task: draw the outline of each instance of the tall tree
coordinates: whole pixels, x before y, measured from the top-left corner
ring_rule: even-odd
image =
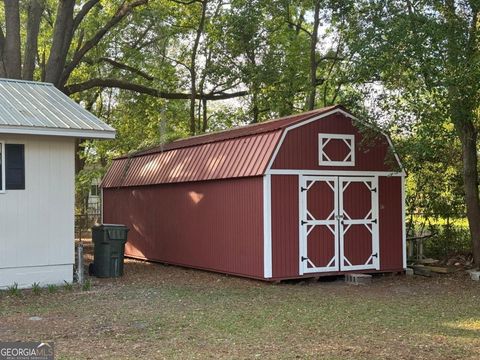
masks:
[[[5,12],[6,38],[4,44],[4,49],[2,50],[3,60],[5,67],[5,75],[10,78],[19,79],[21,78],[21,52],[20,48],[21,44],[20,35],[20,23],[19,0],[5,0],[4,4]]]
[[[415,2],[409,1],[393,1],[386,3],[382,1],[367,1],[355,2],[349,20],[352,25],[348,31],[349,45],[356,53],[356,60],[364,81],[380,81],[383,87],[392,93],[417,94],[409,97],[409,108],[415,108],[415,99],[421,99],[426,102],[426,107],[418,113],[418,119],[423,122],[448,120],[454,127],[461,147],[465,201],[475,263],[480,266],[480,201],[478,189],[478,158],[477,151],[480,74],[480,51],[478,41],[478,26],[479,2],[475,0],[456,1],[452,0],[424,0]],[[442,111],[442,119],[429,117],[428,107],[434,107]],[[397,109],[402,109],[396,102]]]
[[[38,50],[38,40],[40,28],[41,18],[44,10],[45,4],[44,0],[29,0],[27,8],[28,16],[26,33],[27,31],[24,50],[24,58],[22,78],[25,80],[33,80]]]
[[[193,136],[196,132],[196,111],[195,113],[196,105],[197,83],[197,59],[200,42],[202,36],[204,32],[205,25],[207,13],[207,7],[210,0],[203,0],[199,1],[201,8],[199,22],[196,31],[192,49],[191,48],[190,64],[189,68],[191,81],[190,92],[190,132]]]
[[[148,0],[125,1],[120,3],[114,13],[103,25],[99,27],[87,41],[73,49],[75,35],[87,15],[94,7],[99,5],[99,0],[82,1],[79,5],[75,0],[60,0],[57,7],[52,31],[53,33],[48,51],[48,57],[42,78],[55,84],[58,88],[63,89],[70,77],[71,72],[77,67],[91,49],[98,45],[105,35],[116,26],[136,8],[145,5]],[[20,0],[4,0],[3,4],[5,16],[5,39],[0,35],[0,51],[1,61],[4,65],[2,75],[12,78],[33,79],[35,67],[41,62],[37,59],[37,52],[39,33],[44,8],[52,5],[42,0],[29,0],[26,7],[28,17],[25,37],[21,37],[20,24]],[[23,75],[21,57],[22,39],[25,43],[24,48]],[[78,4],[78,11],[74,10]],[[67,58],[70,53],[71,59]]]
[[[308,95],[306,108],[309,110],[313,110],[315,107],[316,95],[316,91],[318,84],[317,73],[318,63],[317,54],[318,32],[320,24],[320,20],[321,0],[314,1],[313,20],[312,32],[309,33],[310,37],[310,75],[309,73],[310,81],[310,89]]]

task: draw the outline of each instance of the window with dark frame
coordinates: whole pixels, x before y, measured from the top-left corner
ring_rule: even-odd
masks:
[[[25,190],[25,144],[10,144],[0,143],[0,191],[9,190]]]

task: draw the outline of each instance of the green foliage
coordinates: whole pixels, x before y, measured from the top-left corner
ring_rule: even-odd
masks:
[[[92,287],[92,283],[90,279],[86,279],[84,283],[82,285],[82,291],[90,291]]]
[[[411,136],[398,138],[397,143],[398,148],[404,156],[402,157],[404,164],[410,172],[407,181],[407,209],[410,214],[419,213],[427,217],[457,218],[465,216],[465,210],[463,198],[461,158],[458,141],[454,136],[453,130],[448,123],[423,123],[415,127],[414,132]]]
[[[348,6],[334,11],[334,22],[344,37],[355,63],[351,68],[350,77],[356,85],[350,93],[350,98],[361,105],[368,99],[368,115],[378,120],[391,134],[409,175],[407,179],[407,211],[410,216],[409,236],[415,236],[423,224],[416,222],[419,216],[436,219],[462,219],[466,215],[462,155],[462,143],[472,135],[468,134],[470,123],[475,128],[479,121],[477,116],[480,73],[476,27],[476,8],[473,2],[447,2],[427,1],[413,2],[364,0],[353,2]],[[429,242],[429,248],[432,254],[445,256],[453,250],[464,251],[469,240],[469,233],[455,225],[437,224],[429,228],[436,234]]]
[[[12,296],[17,296],[17,297],[21,295],[21,291],[18,287],[18,283],[15,282],[15,283],[10,286],[7,287],[7,292]]]
[[[32,293],[35,295],[40,295],[42,290],[42,289],[39,283],[37,282],[36,282],[32,284]]]
[[[244,89],[249,90],[249,96],[240,99],[218,102],[197,103],[198,122],[197,131],[214,131],[293,113],[303,109],[308,88],[308,58],[310,39],[307,33],[312,26],[309,14],[312,4],[308,2],[300,2],[296,5],[268,0],[234,1],[227,5],[217,0],[208,2],[205,28],[199,46],[196,70],[198,91],[223,93]],[[104,41],[97,46],[90,62],[85,62],[72,73],[71,82],[81,82],[93,77],[114,78],[162,90],[188,93],[191,74],[189,66],[192,40],[197,30],[201,7],[197,2],[189,5],[166,1],[158,1],[134,12],[128,24],[108,34]],[[83,146],[82,156],[85,162],[85,171],[77,175],[78,201],[85,200],[91,179],[100,175],[113,157],[171,141],[189,135],[189,108],[187,100],[167,100],[123,90],[107,89],[93,89],[74,95],[76,99],[117,129],[117,138],[112,141],[89,141]],[[324,79],[318,105],[329,104],[336,99],[328,97],[341,87],[335,75],[335,69],[341,65],[323,58],[323,54],[332,55],[332,48],[326,47],[318,50],[320,78]],[[117,67],[106,61],[93,61],[105,57],[104,53],[109,53],[108,57],[138,70],[137,72]],[[104,20],[101,15],[99,19],[91,19],[83,25],[94,29]],[[328,38],[332,33],[325,32],[321,38]],[[201,118],[205,105],[207,118]],[[325,17],[330,12],[325,4]]]
[[[468,254],[471,250],[471,242],[468,228],[451,224],[444,225],[432,224],[428,228],[434,235],[430,238],[424,241],[424,254],[428,257],[439,259],[443,259],[456,254]]]
[[[58,287],[57,286],[53,284],[49,284],[48,286],[47,284],[47,289],[48,293],[52,294],[57,292],[58,291]]]
[[[64,285],[63,286],[64,290],[69,291],[73,291],[73,283],[70,283],[66,281],[64,281]]]
[[[93,181],[101,178],[105,172],[105,168],[102,168],[100,164],[90,164],[90,161],[88,161],[84,168],[77,174],[75,179],[76,191],[76,215],[85,214],[88,204],[88,197],[90,193],[91,186]]]

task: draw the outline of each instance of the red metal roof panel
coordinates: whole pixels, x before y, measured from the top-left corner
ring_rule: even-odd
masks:
[[[104,188],[128,186],[135,186],[229,178],[256,176],[263,175],[268,163],[285,128],[292,125],[339,108],[345,110],[340,106],[333,106],[279,119],[241,127],[221,132],[197,136],[175,141],[171,143],[118,158],[114,160],[102,183]]]
[[[171,183],[254,176],[262,175],[265,170],[266,164],[264,160],[273,152],[283,130],[269,132],[212,143],[208,143],[192,147],[179,148],[159,153],[154,153],[128,158],[121,158],[114,160],[102,183],[105,188],[149,185],[167,183]]]

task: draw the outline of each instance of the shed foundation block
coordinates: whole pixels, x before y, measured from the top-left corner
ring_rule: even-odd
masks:
[[[359,285],[363,285],[370,284],[372,281],[372,275],[364,274],[359,274],[354,273],[350,274],[346,274],[345,277],[345,282],[350,284]]]

